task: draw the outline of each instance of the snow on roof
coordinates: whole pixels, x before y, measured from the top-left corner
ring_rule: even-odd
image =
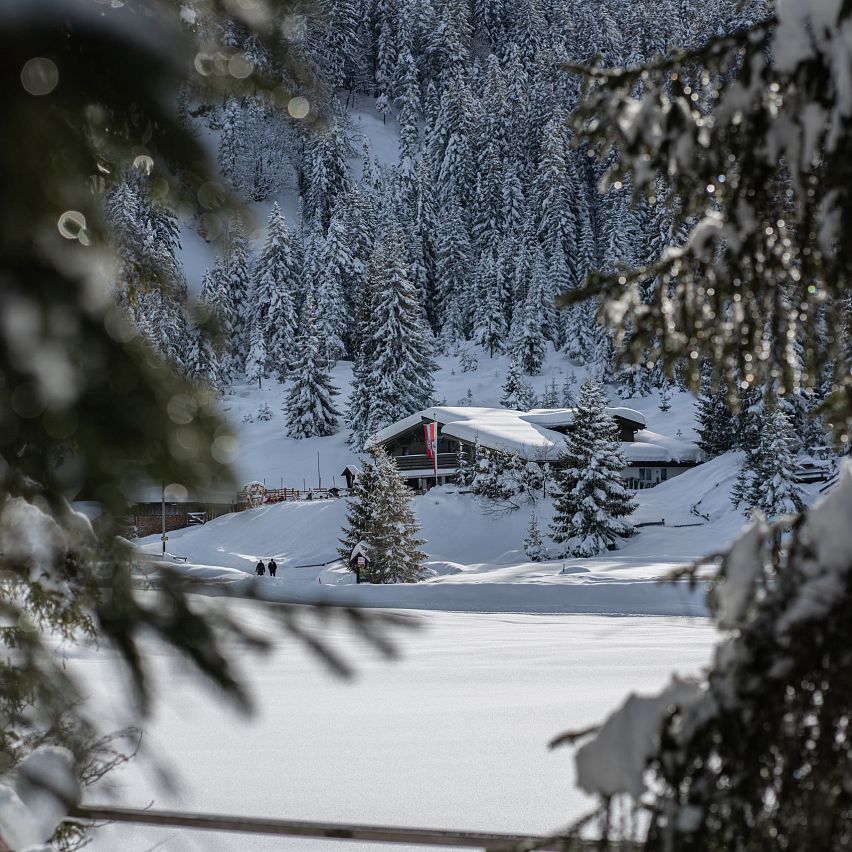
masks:
[[[550,427],[569,425],[573,422],[573,409],[542,409],[526,412],[497,408],[435,406],[416,413],[377,432],[367,445],[383,444],[419,425],[424,419],[438,421],[441,435],[456,438],[469,443],[479,442],[483,447],[511,452],[532,460],[555,460],[563,448],[564,436]],[[621,444],[629,461],[696,462],[700,460],[700,450],[695,444],[670,438],[642,428],[636,435],[636,442]],[[608,408],[606,412],[644,426],[645,418],[640,412],[627,408]]]
[[[703,460],[700,448],[696,444],[678,439],[668,437],[649,430],[644,429],[637,432],[635,442],[623,443],[622,447],[628,462],[679,462],[696,463]]]
[[[568,426],[572,424],[575,410],[567,408],[559,409],[534,409],[522,415],[523,419],[529,422],[548,427]],[[644,415],[634,409],[623,407],[606,407],[606,412],[613,418],[617,417],[635,424],[640,428],[644,428],[647,424]]]

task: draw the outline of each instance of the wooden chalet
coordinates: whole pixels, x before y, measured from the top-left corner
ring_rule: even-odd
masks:
[[[416,413],[385,428],[374,436],[373,443],[382,445],[391,456],[410,487],[420,490],[451,481],[457,472],[461,452],[472,462],[475,443],[490,449],[515,453],[528,460],[540,463],[555,462],[564,447],[564,437],[573,426],[574,409],[538,409],[528,412],[499,408],[457,407],[436,406]],[[617,424],[622,447],[629,464],[624,473],[625,483],[634,490],[652,487],[700,463],[703,459],[700,449],[693,443],[665,436],[648,429],[644,415],[637,411],[623,407],[611,407],[606,410]],[[438,423],[437,478],[433,466],[433,461],[427,453],[423,425],[428,422]]]

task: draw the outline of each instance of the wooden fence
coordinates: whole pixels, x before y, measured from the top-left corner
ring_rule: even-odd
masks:
[[[236,509],[240,511],[261,505],[275,504],[290,501],[334,499],[345,495],[349,492],[344,488],[316,488],[303,490],[288,488],[280,488],[276,489],[268,489],[262,494],[251,494],[245,490],[238,492],[236,499]]]

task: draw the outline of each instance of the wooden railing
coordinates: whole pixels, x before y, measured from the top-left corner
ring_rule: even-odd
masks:
[[[350,841],[368,841],[393,844],[478,849],[488,852],[523,852],[527,850],[562,850],[568,852],[593,850],[601,847],[593,840],[493,833],[473,831],[444,830],[334,823],[147,810],[95,805],[81,805],[73,811],[69,817],[76,820],[121,822],[161,827],[180,828],[319,839],[320,838]],[[613,852],[639,852],[639,845],[632,842],[610,841],[605,847]]]
[[[433,463],[432,458],[425,454],[419,454],[417,455],[401,455],[392,457],[397,466],[400,471],[423,470],[428,470],[433,468]],[[458,465],[458,453],[438,453],[438,469],[455,469]]]

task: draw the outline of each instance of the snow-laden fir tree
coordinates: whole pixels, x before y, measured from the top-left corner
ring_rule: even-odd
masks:
[[[546,549],[539,526],[536,512],[532,511],[530,515],[526,536],[524,540],[524,551],[526,555],[531,561],[536,562],[541,561],[547,557]]]
[[[434,344],[424,313],[410,279],[410,271],[403,258],[400,233],[392,226],[374,251],[368,274],[369,302],[362,363],[354,375],[349,420],[351,428],[366,436],[432,403],[434,362],[432,352]]]
[[[296,299],[301,287],[301,274],[298,257],[287,224],[279,206],[275,203],[269,216],[266,239],[253,271],[253,291],[252,324],[263,330],[268,350],[266,366],[283,380],[288,376],[297,330]]]
[[[495,257],[491,252],[482,255],[478,272],[474,318],[473,340],[489,352],[489,357],[493,357],[494,353],[503,351],[507,333],[504,308],[501,302]]]
[[[539,249],[536,254],[532,269],[531,279],[523,307],[522,317],[514,345],[514,354],[524,372],[530,375],[535,375],[539,373],[547,351],[547,338],[552,325],[553,306],[553,294],[548,284],[548,277],[543,252]]]
[[[419,529],[412,506],[412,493],[400,476],[393,460],[381,446],[375,446],[368,450],[348,503],[347,520],[339,552],[347,564],[355,544],[365,544],[368,561],[367,581],[375,583],[415,582],[420,578],[425,554],[419,549],[424,542],[418,537]]]
[[[552,409],[560,407],[559,390],[554,376],[546,386],[540,400],[542,408]]]
[[[196,381],[204,382],[221,394],[229,384],[231,375],[230,362],[224,339],[230,327],[227,311],[228,303],[224,291],[224,281],[218,262],[213,269],[206,270],[203,276],[199,301],[204,320],[195,331],[187,369],[190,377]]]
[[[709,368],[705,368],[702,374],[702,386],[696,405],[696,431],[699,437],[698,443],[702,450],[710,457],[729,451],[738,445],[736,420],[730,409],[727,398],[727,389],[723,386],[713,390],[710,386]]]
[[[606,398],[602,386],[590,377],[581,388],[572,426],[565,438],[565,447],[558,460],[554,474],[556,489],[551,536],[556,543],[564,545],[564,553],[588,558],[604,550],[616,549],[618,538],[633,535],[634,529],[626,519],[636,508],[620,475],[627,465],[618,438],[618,429],[614,420],[606,411]]]
[[[477,439],[472,450],[464,445],[460,444],[457,456],[457,471],[455,479],[456,483],[461,487],[466,488],[470,487],[476,474],[476,468],[475,468],[479,445]]]
[[[249,299],[251,262],[248,243],[242,222],[238,216],[233,219],[229,229],[226,242],[226,250],[220,273],[222,277],[229,321],[229,333],[225,343],[230,361],[230,369],[236,373],[241,370],[246,360],[250,327],[250,310]]]
[[[765,421],[760,437],[760,444],[754,449],[746,452],[743,466],[732,490],[732,501],[735,506],[743,506],[747,515],[756,507],[768,517],[797,514],[803,507],[802,492],[796,483],[794,474],[796,441],[786,414],[781,409],[777,411]]]
[[[304,304],[296,343],[291,385],[285,401],[284,411],[287,422],[288,435],[295,438],[326,437],[337,432],[338,413],[333,404],[333,398],[339,392],[331,383],[327,370],[328,364],[325,349],[317,334],[317,306],[312,292],[308,292]]]
[[[245,375],[247,380],[251,382],[257,381],[258,388],[262,388],[262,380],[267,376],[267,369],[268,351],[263,329],[259,323],[255,322],[251,327],[249,338],[249,350],[245,365]]]
[[[355,263],[342,217],[335,213],[330,222],[328,233],[320,248],[316,295],[318,315],[318,331],[329,367],[346,355],[346,339],[349,314],[345,290],[353,283],[356,274]]]
[[[524,384],[519,366],[516,359],[512,358],[502,388],[502,393],[500,399],[500,406],[511,409],[522,410],[521,405],[524,395]]]
[[[339,201],[347,192],[350,181],[348,174],[347,158],[351,155],[351,148],[347,140],[346,133],[339,120],[333,120],[331,124],[321,132],[311,134],[307,137],[305,156],[305,172],[306,188],[304,196],[305,217],[323,232],[327,232],[332,214]]]
[[[147,184],[147,175],[131,169],[107,198],[107,216],[116,253],[115,276],[117,300],[152,348],[181,371],[189,370],[188,350],[190,343],[185,313],[186,285],[179,257],[179,230],[175,214],[163,204],[152,199]]]

